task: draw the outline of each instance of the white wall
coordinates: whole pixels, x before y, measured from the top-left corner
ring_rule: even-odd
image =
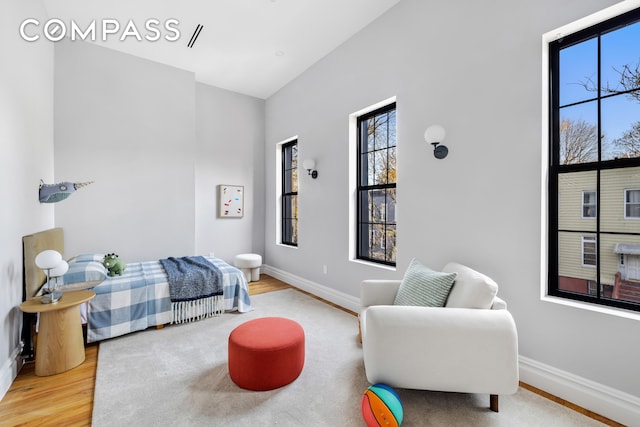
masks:
[[[53,174],[53,46],[47,42],[29,44],[18,38],[17,25],[26,16],[46,17],[30,2],[11,0],[0,15],[0,50],[12,67],[0,67],[0,176],[6,184],[0,216],[0,388],[11,380],[20,327],[21,273],[21,236],[53,226],[53,206],[37,203],[38,180],[97,180],[94,184],[56,205],[56,224],[67,229],[67,251],[119,251],[129,261],[195,252],[229,255],[236,250],[264,251],[266,262],[276,268],[355,297],[362,278],[400,277],[413,256],[438,269],[454,258],[496,278],[518,324],[521,356],[635,396],[640,396],[634,362],[640,357],[639,325],[636,321],[539,302],[541,115],[541,34],[612,4],[615,0],[525,1],[495,0],[488,11],[482,2],[404,1],[266,101],[263,196],[259,160],[263,153],[254,145],[260,138],[260,102],[194,83],[190,73],[81,43],[56,45],[55,178]],[[399,150],[398,269],[394,272],[348,261],[348,114],[391,96],[397,96]],[[300,188],[300,244],[296,250],[275,244],[275,143],[298,134],[301,158],[315,157],[320,175],[314,182],[302,174]],[[215,186],[221,183],[245,185],[251,215],[240,220],[215,219]],[[421,137],[426,127],[437,122],[448,128],[449,158],[436,161]],[[227,110],[228,116],[217,124],[207,118]],[[222,151],[215,149],[223,138],[234,142]],[[262,214],[267,232],[260,232]],[[247,116],[249,128],[239,129]]]
[[[266,101],[266,258],[269,265],[298,277],[355,297],[359,294],[359,282],[366,278],[400,277],[413,256],[438,270],[450,259],[465,263],[495,278],[500,286],[500,295],[507,300],[518,326],[521,356],[640,398],[637,363],[640,358],[640,322],[556,305],[540,301],[541,122],[542,34],[615,3],[611,0],[594,0],[558,2],[552,0],[528,1],[497,0],[493,2],[404,0]],[[395,272],[348,261],[349,220],[348,161],[348,114],[397,95],[398,151],[398,268]],[[299,135],[300,158],[315,157],[320,177],[313,182],[302,175],[300,190],[300,243],[297,250],[277,245],[273,224],[276,220],[275,176],[278,170],[275,160],[275,144],[292,135]],[[449,155],[445,160],[436,160],[423,138],[424,129],[433,124],[446,126]],[[322,264],[327,264],[328,274],[322,274]]]
[[[65,228],[66,257],[83,252],[116,252],[127,262],[194,254],[195,210],[194,172],[195,162],[195,95],[193,74],[188,72],[80,41],[56,43],[55,53],[55,181],[95,181],[93,185],[81,189],[67,199],[56,204],[56,225]]]
[[[214,252],[215,256],[230,262],[235,254],[250,252],[264,254],[264,100],[197,83],[196,88],[196,142],[197,146],[196,171],[196,253],[207,254]],[[218,218],[218,188],[220,184],[244,186],[245,194],[244,207],[245,213],[243,218]]]
[[[7,0],[3,4],[0,20],[0,50],[3,60],[0,72],[0,178],[3,183],[2,198],[0,205],[0,399],[4,396],[19,368],[16,358],[19,348],[22,315],[18,307],[22,300],[22,236],[52,227],[54,222],[53,206],[38,204],[38,188],[40,179],[49,180],[53,178],[53,46],[48,43],[28,43],[20,38],[18,28],[23,19],[30,17],[43,19],[45,11],[38,2],[26,2],[19,0]]]
[[[15,0],[7,12],[0,14],[2,26],[1,52],[16,62],[10,67],[0,67],[0,135],[3,151],[0,161],[0,175],[7,184],[0,213],[0,310],[3,320],[0,332],[0,397],[8,389],[18,369],[15,359],[19,346],[22,315],[17,307],[22,300],[22,255],[21,236],[56,226],[65,228],[66,257],[83,252],[117,252],[128,262],[210,252],[229,261],[238,252],[264,252],[264,101],[197,83],[192,73],[82,42],[47,42],[28,43],[19,38],[17,28],[25,17],[47,18],[44,11]],[[245,185],[245,217],[241,219],[217,219],[216,185],[223,184]],[[41,178],[48,183],[68,180],[73,182],[96,181],[55,205],[38,203],[38,185]]]
[[[264,230],[263,214],[264,206],[264,101],[259,99],[196,83],[192,73],[83,42],[61,42],[56,45],[55,72],[55,151],[56,181],[96,181],[56,205],[56,226],[64,227],[67,257],[82,252],[117,252],[127,262],[214,252],[216,256],[230,261],[235,253],[252,251],[263,252]],[[245,217],[238,219],[220,219],[216,217],[217,207],[216,191],[219,184],[245,185]]]

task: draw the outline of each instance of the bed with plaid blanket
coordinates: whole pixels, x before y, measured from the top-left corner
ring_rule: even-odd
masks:
[[[142,330],[153,326],[176,323],[171,303],[168,277],[159,260],[128,264],[122,276],[112,276],[94,288],[96,295],[88,304],[88,313],[87,342],[94,342]],[[243,273],[236,268],[217,258],[208,256],[204,258],[221,271],[223,295],[222,300],[223,307],[214,308],[209,312],[214,314],[223,311],[233,311],[246,312],[252,310],[248,290],[248,285]]]

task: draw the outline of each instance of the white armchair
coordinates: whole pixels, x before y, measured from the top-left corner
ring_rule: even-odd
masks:
[[[384,383],[392,387],[452,392],[485,393],[490,395],[490,408],[498,412],[498,395],[516,393],[519,384],[517,332],[513,318],[506,308],[506,303],[496,296],[497,285],[488,277],[458,263],[449,263],[442,271],[458,273],[445,307],[429,307],[393,305],[401,280],[364,280],[361,285],[361,308],[360,319],[365,369],[369,383]],[[469,305],[476,308],[461,308]]]

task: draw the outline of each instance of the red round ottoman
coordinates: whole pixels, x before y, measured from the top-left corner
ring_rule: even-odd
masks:
[[[239,387],[250,390],[263,391],[278,388],[288,384],[295,380],[301,372],[304,364],[305,354],[305,338],[303,328],[296,322],[290,319],[275,317],[266,317],[249,321],[238,326],[231,332],[228,342],[228,365],[230,377]]]

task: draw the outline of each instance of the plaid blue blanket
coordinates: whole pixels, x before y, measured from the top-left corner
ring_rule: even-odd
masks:
[[[93,289],[97,295],[88,303],[88,317],[87,342],[94,342],[115,337],[154,326],[172,323],[173,316],[167,274],[159,261],[128,264],[122,276],[111,277]],[[204,257],[222,272],[223,307],[224,311],[233,311],[246,312],[251,310],[251,306],[246,279],[241,271],[220,259],[212,257]]]

